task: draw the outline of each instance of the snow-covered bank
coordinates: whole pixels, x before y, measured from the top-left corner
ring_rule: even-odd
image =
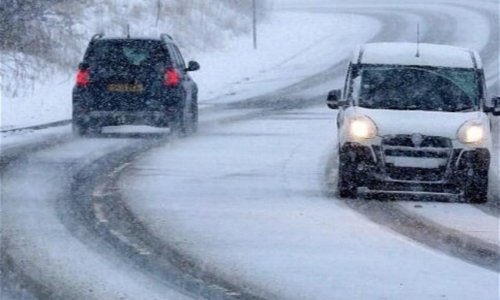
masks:
[[[25,10],[32,9],[41,16],[20,25],[31,26],[38,26],[40,36],[31,37],[32,31],[25,33],[26,37],[7,49],[0,48],[0,75],[2,76],[0,98],[1,113],[0,124],[1,129],[17,128],[71,118],[71,91],[77,66],[82,57],[91,36],[98,32],[102,32],[109,36],[126,36],[128,27],[132,36],[158,36],[162,33],[169,33],[174,37],[188,59],[196,53],[211,52],[241,35],[247,36],[251,27],[251,19],[247,3],[242,2],[211,0],[199,0],[185,1],[181,0],[153,1],[129,0],[90,0],[85,3],[70,4],[66,1],[55,1],[46,7],[47,11],[37,12],[34,5],[26,5]],[[40,50],[38,43],[42,39],[45,51]],[[25,45],[21,42],[31,39],[35,42]],[[14,13],[20,13],[13,7]],[[16,2],[12,5],[22,5]],[[6,33],[1,28],[0,33]],[[265,0],[262,5],[267,5]],[[263,9],[262,16],[266,13]]]
[[[271,14],[268,21],[259,26],[258,35],[258,49],[254,51],[250,37],[241,37],[233,41],[220,51],[209,53],[201,53],[195,56],[201,63],[203,69],[192,75],[199,84],[200,88],[201,103],[208,105],[218,103],[244,99],[275,90],[282,87],[290,85],[307,77],[325,70],[334,64],[349,56],[357,45],[372,38],[380,29],[380,23],[373,18],[344,14],[311,14],[300,12],[276,12]]]

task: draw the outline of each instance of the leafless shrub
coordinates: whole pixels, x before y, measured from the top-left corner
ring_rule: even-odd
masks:
[[[251,29],[252,0],[153,0],[147,1],[125,0],[0,0],[0,76],[6,76],[10,80],[3,80],[2,85],[10,81],[9,87],[2,86],[2,92],[14,95],[16,89],[46,72],[51,68],[72,69],[79,60],[91,34],[96,32],[87,32],[80,27],[89,25],[86,16],[81,13],[92,8],[93,18],[100,24],[91,24],[97,29],[102,29],[118,35],[126,33],[126,26],[131,23],[133,32],[135,22],[144,28],[151,29],[150,33],[167,32],[173,35],[182,48],[188,52],[198,49],[205,49],[217,46],[228,33],[235,35],[247,32]],[[259,11],[262,17],[271,0],[257,0]],[[150,19],[150,24],[144,25]]]

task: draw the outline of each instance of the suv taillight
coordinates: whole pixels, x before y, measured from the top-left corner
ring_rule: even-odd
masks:
[[[89,81],[90,75],[90,73],[88,69],[84,69],[86,70],[79,70],[76,77],[76,82],[77,86],[82,87],[86,86],[89,84],[90,80]]]
[[[166,86],[173,87],[179,85],[180,81],[180,75],[178,71],[174,69],[167,69],[165,72],[164,79],[164,83]]]

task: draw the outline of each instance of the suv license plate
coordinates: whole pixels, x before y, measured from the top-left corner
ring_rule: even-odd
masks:
[[[113,92],[132,92],[136,93],[143,92],[144,88],[142,84],[108,84],[108,91]]]

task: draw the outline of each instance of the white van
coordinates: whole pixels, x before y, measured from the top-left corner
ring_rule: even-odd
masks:
[[[337,117],[339,149],[338,191],[341,197],[356,197],[358,192],[380,192],[396,194],[445,194],[459,196],[469,202],[480,203],[487,201],[488,177],[492,152],[492,141],[491,124],[488,114],[500,115],[500,98],[492,98],[492,105],[487,106],[485,79],[481,60],[478,54],[472,50],[442,45],[405,43],[373,43],[361,46],[350,63],[343,91],[335,90],[328,95],[328,106],[332,109],[339,109]]]

